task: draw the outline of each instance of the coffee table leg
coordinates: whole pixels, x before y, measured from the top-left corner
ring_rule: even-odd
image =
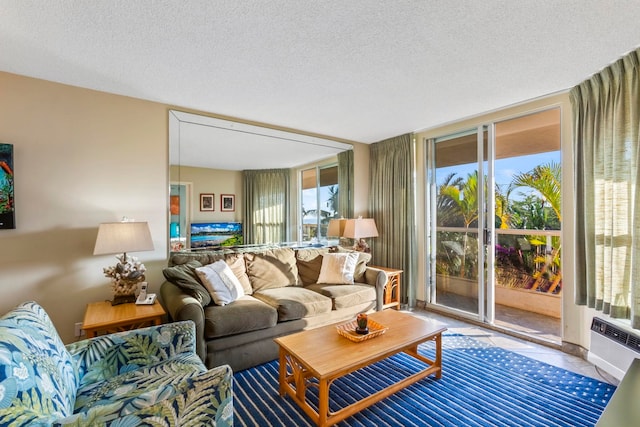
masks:
[[[438,367],[439,368],[436,373],[436,378],[439,379],[442,377],[442,338],[441,334],[437,334],[435,338],[436,346],[436,354],[434,366]]]
[[[281,397],[285,396],[286,392],[285,390],[286,378],[287,367],[286,366],[286,354],[283,348],[280,346],[279,353],[279,393]]]
[[[324,379],[319,381],[319,393],[318,416],[318,426],[327,426],[327,418],[329,410],[328,404],[329,398],[329,387],[326,379]]]

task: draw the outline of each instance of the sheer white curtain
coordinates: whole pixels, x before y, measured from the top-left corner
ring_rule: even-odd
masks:
[[[640,195],[638,191],[640,144],[639,138],[640,118],[640,50],[636,50],[574,88],[570,92],[574,122],[574,148],[576,155],[576,204],[577,208],[576,235],[576,303],[594,308],[615,318],[630,318],[633,328],[640,329]]]
[[[290,183],[290,169],[267,169],[265,170],[249,170],[243,171],[244,204],[245,235],[246,243],[253,244],[278,243],[288,241],[288,223]]]

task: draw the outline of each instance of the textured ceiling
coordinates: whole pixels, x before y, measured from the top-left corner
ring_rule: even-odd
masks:
[[[359,142],[369,143],[416,130],[425,129],[572,87],[640,45],[640,1],[576,0],[511,1],[507,0],[428,1],[346,0],[311,1],[291,0],[250,1],[232,0],[162,0],[60,1],[0,0],[0,70],[258,122]]]

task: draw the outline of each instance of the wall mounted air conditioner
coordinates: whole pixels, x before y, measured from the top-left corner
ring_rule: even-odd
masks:
[[[640,358],[640,335],[632,331],[628,328],[624,328],[596,317],[592,319],[591,332],[591,342],[590,349],[588,353],[588,360],[608,373],[621,380],[634,358]]]

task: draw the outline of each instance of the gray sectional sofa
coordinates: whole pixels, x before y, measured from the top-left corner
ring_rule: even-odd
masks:
[[[353,284],[317,283],[324,258],[327,254],[348,251],[340,247],[294,248],[270,247],[228,249],[211,251],[175,252],[170,255],[168,266],[163,272],[167,280],[160,286],[161,301],[172,321],[191,320],[196,324],[196,346],[198,354],[208,367],[229,364],[235,372],[276,359],[279,353],[274,338],[303,330],[352,319],[359,313],[380,310],[387,277],[384,271],[367,266],[371,255],[358,252]],[[194,269],[209,265],[222,258],[242,285],[245,295],[226,305],[216,305]]]

